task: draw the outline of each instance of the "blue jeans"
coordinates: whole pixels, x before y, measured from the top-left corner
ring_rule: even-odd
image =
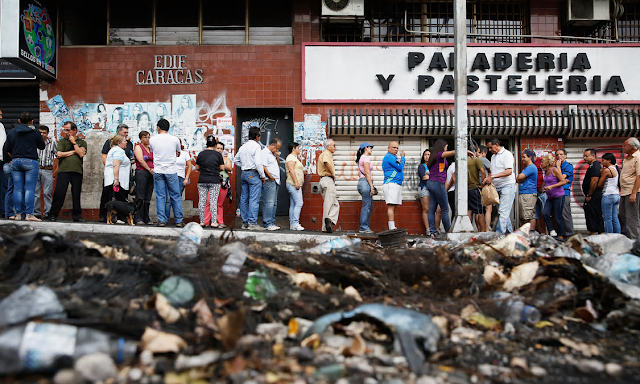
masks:
[[[554,228],[551,218],[552,211],[557,225],[557,232],[558,236],[564,236],[566,235],[564,222],[562,214],[563,212],[565,195],[560,197],[548,199],[543,210],[543,214],[547,229],[550,233]]]
[[[267,228],[272,225],[275,225],[275,217],[277,205],[277,196],[278,186],[275,181],[271,181],[267,179],[262,186],[262,199],[263,207],[262,211],[263,217],[263,227]]]
[[[257,221],[262,187],[262,182],[257,171],[249,171],[242,171],[241,182],[241,215],[243,224],[250,225],[256,225]]]
[[[285,182],[287,190],[290,195],[290,205],[289,214],[290,228],[295,228],[301,224],[299,223],[301,211],[303,205],[302,186],[300,189],[296,189],[295,185],[293,185],[286,183]]]
[[[156,194],[156,209],[159,222],[166,224],[170,218],[170,212],[168,212],[166,208],[167,194],[174,211],[175,224],[181,223],[183,219],[180,188],[177,174],[168,174],[154,173],[154,187]]]
[[[359,231],[365,231],[370,230],[370,217],[372,209],[373,196],[370,195],[371,189],[368,182],[366,178],[360,178],[357,187],[358,191],[362,197],[362,207],[360,217],[360,226]]]
[[[180,189],[179,191],[180,195],[180,201],[185,188],[184,182],[184,178],[178,176],[178,181]],[[165,204],[166,208],[166,215],[168,221],[170,219],[171,207],[171,200],[167,199]],[[169,191],[167,190],[166,194],[168,195]],[[174,218],[175,216],[175,210],[174,212]]]
[[[619,219],[618,215],[618,211],[620,200],[620,194],[603,195],[601,204],[602,208],[605,226],[605,233],[621,233],[621,228]]]
[[[513,232],[513,229],[510,217],[511,211],[515,197],[516,191],[516,184],[508,184],[496,189],[499,195],[500,203],[498,207],[498,221],[496,229],[496,232],[499,233]]]
[[[538,220],[542,218],[542,214],[545,204],[547,200],[547,197],[546,193],[542,192],[543,193],[538,193],[537,202],[536,201],[535,219]]]
[[[450,222],[448,200],[447,192],[445,188],[445,184],[443,183],[430,180],[427,180],[427,189],[429,190],[430,198],[430,205],[428,214],[429,226],[429,233],[436,233],[435,222],[435,215],[438,204],[441,209],[442,222],[446,232],[450,231]]]
[[[7,162],[9,163],[4,163],[3,168],[3,172],[7,180],[7,186],[4,203],[5,205],[5,217],[7,218],[15,216],[14,203],[13,197],[14,191],[14,187],[11,166],[11,162]]]
[[[33,215],[35,199],[35,189],[38,178],[39,168],[39,164],[37,160],[25,158],[17,158],[12,160],[11,165],[11,172],[14,186],[13,201],[17,216],[24,214]]]

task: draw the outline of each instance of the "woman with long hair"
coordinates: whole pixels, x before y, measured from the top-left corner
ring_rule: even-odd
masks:
[[[602,164],[601,175],[598,184],[598,188],[603,188],[602,208],[605,225],[605,233],[621,233],[621,229],[618,214],[620,200],[619,179],[619,169],[616,164],[617,160],[612,153],[605,153],[602,157]]]
[[[430,206],[430,198],[429,191],[427,187],[427,182],[429,179],[429,171],[427,164],[431,154],[431,150],[426,148],[422,155],[420,164],[418,168],[418,173],[420,182],[418,187],[419,189],[418,193],[422,208],[422,218],[425,228],[426,233],[429,234],[429,223],[428,214]],[[441,218],[441,210],[438,206],[435,216],[435,226],[437,232],[439,229]]]
[[[134,156],[136,164],[135,177],[136,184],[135,193],[135,201],[143,201],[136,214],[135,219],[136,225],[146,224],[150,224],[149,209],[154,187],[153,174],[154,170],[153,153],[149,145],[150,136],[150,132],[144,130],[139,133],[140,142],[135,145],[134,152]]]
[[[362,198],[362,205],[360,219],[360,226],[359,231],[366,234],[370,234],[374,233],[370,228],[370,217],[372,210],[373,197],[376,191],[372,179],[372,173],[373,167],[370,157],[372,153],[373,146],[366,142],[361,144],[356,156],[356,163],[358,167],[359,175],[359,180],[357,189]]]
[[[447,169],[448,163],[446,159],[455,155],[455,150],[448,151],[448,144],[443,140],[439,138],[434,145],[431,152],[432,153],[427,162],[427,166],[429,170],[429,178],[427,181],[427,187],[429,191],[430,200],[430,204],[428,216],[430,235],[434,236],[439,234],[436,230],[435,224],[436,220],[435,215],[437,208],[440,206],[443,226],[447,233],[451,228],[449,213],[447,193],[445,187],[445,183],[447,176]]]
[[[299,158],[301,148],[299,144],[295,142],[291,142],[288,148],[290,153],[285,160],[287,177],[286,182],[286,188],[290,195],[290,208],[289,213],[290,229],[295,230],[302,231],[306,229],[299,224],[301,210],[303,205],[302,186],[304,183],[304,175],[303,166]]]
[[[216,150],[217,141],[213,135],[208,135],[206,142],[206,149],[200,152],[196,160],[196,168],[200,173],[198,181],[198,191],[199,197],[198,206],[200,223],[204,228],[205,224],[205,217],[204,212],[208,195],[210,203],[211,219],[211,227],[218,228],[217,219],[217,203],[221,185],[220,171],[225,169],[225,164],[221,153]]]
[[[563,186],[568,182],[562,175],[561,170],[556,167],[556,159],[551,155],[547,155],[542,158],[541,167],[544,173],[544,190],[546,191],[547,199],[543,211],[543,216],[549,233],[554,227],[551,218],[552,211],[557,225],[558,240],[564,240],[566,235],[564,222],[562,214],[564,205],[565,196]]]

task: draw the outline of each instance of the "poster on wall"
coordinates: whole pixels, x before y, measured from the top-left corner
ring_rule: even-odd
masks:
[[[127,112],[126,107],[122,104],[107,104],[107,131],[115,133],[119,124],[124,123],[127,117]]]
[[[127,118],[125,123],[129,126],[129,138],[135,143],[139,141],[139,132],[143,130],[149,131],[151,124],[151,120],[148,111],[148,103],[141,103],[138,102],[134,103],[125,103],[125,108],[127,112]]]
[[[87,131],[93,129],[93,124],[91,118],[91,112],[88,104],[85,104],[79,108],[73,109],[73,113],[75,122],[77,126],[79,132],[85,133]]]
[[[171,123],[171,102],[154,102],[152,103],[148,103],[148,113],[151,119],[152,125],[151,133],[152,135],[156,133],[157,122],[161,119],[166,119]]]
[[[89,110],[89,118],[93,127],[93,129],[106,130],[107,112],[107,106],[103,103],[88,103],[87,106]]]
[[[178,137],[182,137],[196,126],[196,94],[191,94],[187,95],[172,95],[172,127],[170,132]]]
[[[48,107],[50,111],[54,116],[59,126],[61,126],[64,122],[69,121],[73,121],[73,117],[71,112],[64,101],[61,95],[57,95],[50,99],[46,102]]]

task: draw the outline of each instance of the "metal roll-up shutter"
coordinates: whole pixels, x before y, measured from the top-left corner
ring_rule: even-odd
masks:
[[[374,186],[378,189],[379,193],[373,200],[384,200],[383,191],[383,181],[382,160],[387,152],[387,148],[390,141],[398,141],[400,149],[405,151],[406,159],[404,170],[403,195],[403,200],[415,200],[417,196],[417,188],[419,181],[417,170],[422,152],[427,146],[427,140],[419,137],[383,137],[360,136],[356,137],[334,137],[337,147],[334,157],[336,168],[336,185],[339,201],[356,201],[362,199],[357,190],[357,186],[359,179],[359,173],[355,161],[357,152],[361,143],[366,142],[374,146],[372,160],[374,168],[372,173]]]
[[[2,122],[6,129],[11,129],[13,125],[17,124],[19,116],[23,112],[30,112],[34,118],[34,123],[37,127],[39,123],[39,112],[40,108],[39,97],[39,89],[38,84],[15,86],[4,86],[0,83],[0,110],[2,110],[3,116]]]
[[[571,209],[575,232],[587,232],[585,215],[582,206],[584,202],[584,195],[582,191],[582,184],[588,165],[583,158],[584,150],[591,148],[596,150],[596,155],[599,162],[603,154],[608,152],[613,153],[616,157],[619,168],[622,164],[623,154],[622,150],[623,140],[606,140],[600,139],[598,140],[567,140],[565,144],[565,148],[567,152],[567,161],[574,166],[574,179],[571,190]]]

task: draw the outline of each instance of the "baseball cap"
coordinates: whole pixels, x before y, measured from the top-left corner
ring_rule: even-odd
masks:
[[[360,149],[367,148],[365,147],[369,147],[373,148],[373,145],[370,144],[366,142],[365,142],[360,145]]]

